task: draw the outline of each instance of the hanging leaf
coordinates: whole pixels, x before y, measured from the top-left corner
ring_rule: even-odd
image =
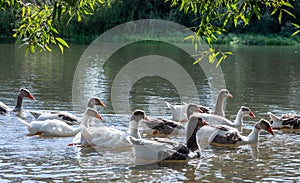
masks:
[[[35,46],[31,44],[30,47],[30,52],[33,53],[35,52]]]
[[[228,57],[226,55],[222,55],[218,61],[218,62],[216,66],[217,68],[222,62],[222,61],[226,59]]]
[[[288,2],[283,1],[282,4],[285,6],[292,8],[295,8]]]
[[[24,7],[22,7],[22,17],[25,17],[26,8]]]
[[[64,53],[64,49],[62,45],[58,43],[58,45],[62,53]]]
[[[69,46],[66,41],[61,38],[58,37],[54,38],[62,45],[68,48],[69,48]]]
[[[285,9],[282,9],[282,10],[294,18],[296,18],[296,16],[292,13],[289,11]]]
[[[46,50],[51,52],[52,50],[49,46],[45,45]]]
[[[282,14],[282,10],[280,10],[279,13],[278,18],[279,24],[281,24]]]
[[[297,35],[300,31],[300,30],[298,30],[294,32],[291,36],[293,36]]]

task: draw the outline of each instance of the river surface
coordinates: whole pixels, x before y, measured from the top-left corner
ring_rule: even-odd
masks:
[[[99,96],[108,107],[99,109],[105,125],[114,127],[126,131],[131,110],[138,108],[144,109],[148,115],[170,118],[170,112],[163,101],[175,103],[182,102],[193,102],[212,107],[214,107],[215,91],[210,90],[215,79],[222,83],[223,78],[227,88],[234,97],[227,101],[226,116],[233,120],[240,106],[249,106],[255,114],[255,118],[245,117],[243,129],[243,134],[248,134],[256,121],[262,118],[270,119],[266,113],[270,111],[279,115],[288,112],[300,113],[300,62],[300,47],[283,47],[238,46],[224,47],[225,50],[232,50],[234,54],[221,64],[223,76],[212,78],[210,74],[205,73],[198,64],[192,65],[193,60],[186,54],[165,45],[150,43],[139,43],[120,50],[109,58],[109,62],[104,64],[103,69],[97,70],[101,61],[101,53],[94,59],[96,63],[77,69],[77,80],[73,82],[75,71],[78,63],[87,46],[73,45],[62,55],[57,49],[50,53],[40,53],[23,56],[25,51],[12,44],[0,44],[0,100],[10,106],[14,106],[19,88],[24,87],[29,89],[35,97],[36,101],[24,100],[24,110],[63,110],[72,112],[78,115],[82,112],[75,107],[78,98],[83,101],[92,96]],[[0,116],[0,182],[153,182],[191,182],[195,181],[210,182],[300,182],[300,131],[275,131],[275,137],[263,131],[257,145],[247,145],[236,147],[223,147],[209,146],[202,150],[203,157],[199,159],[180,162],[168,162],[139,166],[135,165],[133,151],[120,152],[105,150],[84,149],[68,146],[72,141],[73,137],[56,138],[50,137],[27,136],[28,131],[15,114],[8,116]],[[196,94],[188,85],[181,99],[180,89],[167,79],[154,74],[149,76],[138,78],[136,82],[131,81],[131,73],[153,70],[152,66],[143,65],[143,68],[132,68],[118,79],[123,83],[121,87],[114,88],[113,84],[116,80],[119,71],[128,61],[147,55],[153,55],[152,50],[158,49],[167,54],[162,58],[155,56],[149,58],[168,61],[165,57],[175,61],[189,73],[196,88]],[[186,81],[172,76],[178,82],[178,86],[182,87]],[[172,70],[166,66],[162,69],[171,74]],[[122,111],[122,104],[131,106]],[[33,120],[28,115],[25,120]],[[80,75],[82,69],[86,75]],[[117,99],[111,99],[113,94]],[[74,84],[77,88],[74,93]]]

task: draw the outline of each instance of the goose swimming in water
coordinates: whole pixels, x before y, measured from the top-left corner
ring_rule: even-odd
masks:
[[[214,111],[212,113],[211,111],[208,107],[199,105],[199,106],[203,113],[210,113],[224,117],[225,117],[225,110],[224,112],[225,105],[225,101],[227,98],[231,98],[233,97],[229,92],[227,89],[223,89],[219,92],[215,107]],[[184,103],[183,104],[173,105],[167,102],[166,103],[169,109],[170,108],[172,115],[172,119],[175,121],[180,121],[180,122],[188,120],[187,115],[186,113],[188,104]]]
[[[251,133],[247,136],[243,136],[237,129],[226,125],[212,125],[210,126],[216,129],[215,133],[212,134],[210,138],[211,139],[211,143],[215,145],[225,145],[223,144],[230,145],[242,145],[246,144],[257,143],[259,139],[259,134],[261,130],[264,130],[268,132],[273,135],[274,135],[271,125],[267,120],[263,119],[260,120],[260,121],[256,123],[252,129]],[[206,129],[202,129],[200,130],[204,130]]]
[[[73,136],[80,132],[81,128],[79,127],[76,128],[66,124],[65,122],[60,120],[54,119],[42,121],[33,121],[29,123],[21,119],[19,119],[27,128],[30,136],[32,135],[51,136],[64,137]],[[102,120],[102,118],[96,110],[91,108],[87,108],[82,118],[81,117],[81,122],[82,124],[86,124],[91,117],[98,118],[96,119]]]
[[[12,111],[14,112],[18,112],[22,110],[23,99],[26,98],[28,98],[32,100],[35,100],[33,96],[28,89],[22,88],[21,88],[17,96],[17,102],[16,106],[12,109],[2,102],[0,100],[0,114],[7,114]]]
[[[128,132],[122,131],[117,129],[113,127],[102,126],[94,127],[90,127],[88,123],[82,123],[81,126],[82,130],[81,133],[77,134],[75,138],[73,139],[73,143],[69,145],[79,145],[83,147],[88,147],[90,146],[98,148],[100,147],[104,149],[125,149],[132,148],[126,139],[127,136],[132,136],[136,138],[141,138],[141,135],[139,131],[139,122],[143,120],[147,120],[147,116],[143,110],[135,110],[132,114],[129,123]]]
[[[30,112],[38,121],[42,121],[50,119],[54,119],[61,120],[68,124],[69,125],[78,125],[80,121],[80,119],[72,113],[64,111],[30,111]],[[94,97],[89,99],[87,107],[93,108],[97,105],[104,107],[105,107],[105,104],[98,98]]]
[[[236,117],[234,121],[228,120],[227,118],[212,114],[208,114],[204,113],[200,114],[201,117],[207,121],[209,121],[211,124],[226,125],[234,127],[241,127],[243,124],[243,120],[244,116],[256,117],[255,116],[253,112],[252,112],[250,108],[243,106],[241,106],[237,113]]]
[[[282,117],[277,116],[270,112],[266,113],[269,115],[271,119],[270,122],[272,124],[272,128],[275,129],[300,129],[300,115],[294,114],[287,114],[280,116]]]
[[[195,116],[197,115],[192,115],[189,120],[187,125],[186,140],[185,144],[179,142],[164,138],[153,138],[149,140],[145,139],[136,138],[131,136],[127,137],[128,141],[133,145],[135,153],[136,161],[141,162],[152,163],[164,160],[184,160],[196,158],[199,158],[201,154],[201,151],[198,144],[198,140],[196,134],[199,129],[205,125],[208,125],[208,123],[200,117]]]

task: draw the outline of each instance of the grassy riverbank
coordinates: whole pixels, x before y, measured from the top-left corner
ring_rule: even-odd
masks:
[[[293,46],[300,45],[300,35],[292,36],[288,36],[290,37],[274,34],[265,35],[259,34],[235,34],[229,33],[231,34],[226,35],[223,39],[221,38],[214,43],[225,44],[229,44],[233,45],[237,44],[246,45],[280,45]]]

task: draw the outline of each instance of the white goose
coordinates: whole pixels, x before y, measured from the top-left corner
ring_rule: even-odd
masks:
[[[82,129],[79,127],[75,128],[71,126],[60,120],[55,119],[42,121],[33,121],[29,123],[21,119],[18,119],[24,124],[25,124],[29,132],[28,136],[29,135],[33,135],[52,136],[65,137],[72,136],[76,135]],[[102,119],[98,112],[95,110],[91,108],[87,108],[81,120],[81,123],[85,124],[90,119],[88,118],[94,117],[100,120],[102,120]]]
[[[187,123],[182,123],[171,120],[159,118],[155,118],[157,119],[150,119],[146,121],[141,121],[142,131],[144,133],[155,135],[179,135],[184,134],[186,133],[186,129]],[[188,104],[187,110],[187,114],[188,118],[193,114],[196,113],[200,113],[203,111],[195,104]]]
[[[200,109],[205,113],[210,113],[224,117],[225,117],[225,111],[224,113],[225,103],[225,99],[227,98],[231,98],[233,97],[226,88],[219,91],[218,97],[216,103],[215,108],[213,112],[207,107],[199,105]],[[184,103],[183,104],[173,105],[167,102],[166,103],[169,109],[170,108],[172,115],[173,120],[183,122],[181,121],[186,121],[188,120],[187,115],[186,113],[188,104]]]
[[[29,90],[22,88],[21,88],[18,94],[17,98],[17,102],[16,106],[12,109],[2,102],[0,100],[0,114],[7,114],[12,111],[14,112],[18,112],[22,110],[23,98],[27,97],[28,98],[32,100],[35,100],[33,96],[30,92]]]
[[[259,134],[261,130],[264,130],[268,132],[273,135],[274,135],[271,125],[267,120],[263,119],[260,120],[260,121],[255,124],[251,132],[248,136],[245,136],[241,135],[239,131],[235,128],[225,125],[212,125],[210,126],[216,129],[215,133],[211,134],[210,139],[211,143],[215,145],[241,145],[248,144],[257,143],[259,139]],[[203,130],[207,130],[203,128],[199,131]]]
[[[201,117],[207,121],[208,121],[212,124],[225,125],[227,125],[235,127],[239,127],[243,125],[243,120],[244,116],[256,117],[255,116],[253,112],[252,112],[250,108],[243,106],[242,105],[237,113],[236,117],[234,121],[228,120],[227,118],[212,114],[208,114],[204,113],[200,114]]]
[[[84,147],[92,146],[93,147],[100,147],[104,149],[116,149],[120,150],[125,148],[126,149],[130,148],[130,145],[125,138],[129,135],[134,137],[137,138],[141,138],[141,134],[139,132],[139,121],[146,119],[147,119],[145,112],[142,110],[135,110],[132,114],[130,119],[128,132],[126,132],[116,129],[113,127],[100,126],[98,127],[89,127],[89,123],[82,123],[81,125],[82,131],[74,138],[73,142],[74,143],[69,145],[80,145]]]
[[[39,121],[43,121],[47,120],[52,119],[62,120],[63,121],[69,125],[78,125],[80,121],[80,119],[72,113],[64,111],[30,111],[31,114]],[[94,97],[89,99],[87,107],[93,108],[97,105],[104,107],[105,107],[104,103],[98,98]]]
[[[277,116],[270,112],[266,113],[269,115],[271,119],[270,122],[272,124],[272,128],[275,129],[300,129],[300,115],[294,114],[287,114],[280,116],[282,117]]]
[[[201,118],[193,115],[189,119],[187,127],[186,140],[186,144],[179,143],[179,142],[164,138],[153,138],[149,140],[145,139],[139,139],[131,136],[127,137],[128,141],[132,143],[133,147],[134,147],[135,155],[137,162],[152,163],[164,160],[184,160],[196,158],[199,158],[201,154],[201,151],[198,144],[198,140],[196,134],[199,129],[205,125],[209,124]]]

